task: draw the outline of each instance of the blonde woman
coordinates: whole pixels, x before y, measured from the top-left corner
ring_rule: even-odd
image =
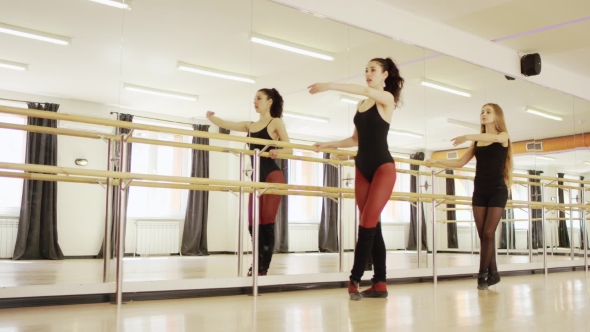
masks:
[[[511,175],[513,166],[511,145],[503,111],[497,104],[489,103],[482,107],[480,118],[481,122],[481,134],[459,136],[453,139],[454,147],[468,141],[474,141],[466,153],[458,160],[426,160],[429,166],[441,165],[450,168],[461,168],[475,156],[477,161],[472,201],[474,218],[481,243],[480,264],[478,279],[478,289],[484,290],[500,281],[495,254],[495,233],[504,211],[508,197],[511,180]]]

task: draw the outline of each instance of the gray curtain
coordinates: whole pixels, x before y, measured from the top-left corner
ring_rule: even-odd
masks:
[[[447,223],[447,244],[448,248],[458,248],[458,244],[457,225],[456,223]],[[446,195],[455,196],[455,179],[451,178],[446,178]],[[452,210],[447,211],[447,220],[456,220],[456,211]],[[454,174],[454,170],[446,170],[446,174],[450,175]],[[446,207],[449,208],[455,208],[455,204],[447,204]]]
[[[224,134],[230,134],[230,130],[228,129],[223,128],[219,128],[219,133]]]
[[[338,222],[337,218],[338,214],[338,203],[335,202],[328,198],[323,198],[321,219],[320,223],[318,239],[319,247],[320,252],[339,252],[338,233]],[[323,183],[324,187],[338,187],[338,168],[332,165],[325,163],[323,166]],[[330,159],[330,154],[324,152],[324,159]]]
[[[568,232],[567,223],[565,220],[558,220],[558,246],[561,247],[570,248],[570,240]],[[565,202],[564,197],[564,191],[562,188],[558,188],[558,203],[562,204]],[[558,218],[566,218],[565,211],[559,209],[558,214]],[[558,173],[558,178],[564,178],[565,173]],[[565,183],[559,180],[557,185],[562,185]]]
[[[117,207],[121,194],[120,187],[115,186],[113,191],[112,200],[111,220],[110,245],[111,251],[110,258],[114,258],[116,250],[115,244],[116,242],[116,221],[119,214]],[[111,170],[117,172],[121,171],[119,161],[121,157],[120,142],[114,142],[112,153]],[[132,143],[125,143],[125,152],[126,164],[124,172],[130,172],[131,168],[132,152]],[[120,113],[117,119],[120,121],[133,122],[134,116],[130,114]],[[132,129],[124,128],[115,128],[115,135],[129,134]],[[124,208],[125,215],[127,211],[129,192],[129,188],[126,188],[124,193],[126,205]],[[103,258],[104,254],[104,240],[101,246],[97,258]],[[123,238],[125,238],[126,225],[123,226]]]
[[[12,260],[39,259],[65,259],[58,243],[57,218],[57,182],[49,181],[28,180],[24,179],[22,197],[17,236]],[[57,139],[56,135],[27,132],[25,164],[32,164],[57,166]],[[57,128],[56,120],[28,117],[27,125]],[[27,108],[52,112],[58,112],[59,104],[42,103],[29,103]]]
[[[207,238],[208,203],[209,191],[198,191],[192,190],[189,191],[183,235],[181,247],[181,254],[188,256],[201,256],[208,255]],[[191,177],[209,178],[209,151],[192,150],[192,162]],[[193,137],[193,144],[209,145],[209,139],[205,138]],[[209,130],[210,125],[193,125],[194,130],[205,131]]]
[[[543,235],[542,222],[533,222],[532,237],[532,248],[535,249],[542,248],[543,244]],[[532,201],[541,202],[542,198],[541,187],[536,185],[530,187],[531,196],[530,199]],[[532,218],[542,218],[542,209],[532,209]],[[543,171],[528,170],[530,175],[539,175],[543,173]],[[534,182],[538,183],[541,181],[537,179],[529,179],[529,182]]]
[[[501,222],[501,233],[500,238],[499,249],[507,249],[508,237],[510,237],[510,249],[515,249],[515,222]],[[514,209],[504,209],[502,219],[514,219]],[[512,198],[512,194],[509,190],[508,199],[511,200]]]
[[[286,253],[289,251],[288,234],[288,196],[283,196],[281,202],[275,221],[275,240],[274,253]],[[276,159],[275,161],[283,173],[284,178],[288,183],[289,167],[289,160],[285,159]]]
[[[417,250],[417,211],[418,213],[417,206],[411,205],[411,212],[410,227],[408,243],[407,250]],[[427,249],[427,238],[426,225],[423,204],[419,206],[421,212],[422,218],[422,230],[421,234],[422,246],[422,250]],[[410,187],[412,193],[417,193],[419,184],[415,175],[411,175],[411,189]],[[424,161],[424,152],[418,152],[418,153],[411,155],[409,159]],[[419,171],[419,165],[410,165],[411,170],[415,171]]]

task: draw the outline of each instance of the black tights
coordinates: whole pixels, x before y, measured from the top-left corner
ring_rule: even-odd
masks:
[[[495,235],[497,227],[501,219],[504,209],[501,207],[489,207],[473,206],[473,212],[475,221],[481,244],[480,261],[480,272],[493,271],[497,271],[497,266],[495,252]]]

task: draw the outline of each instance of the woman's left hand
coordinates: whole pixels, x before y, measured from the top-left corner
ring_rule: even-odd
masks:
[[[313,84],[308,87],[309,91],[310,94],[314,94],[324,92],[328,90],[329,90],[329,83],[315,83],[317,84]]]
[[[269,154],[271,159],[275,159],[277,158],[279,154],[279,150],[277,149],[273,149],[269,151]]]
[[[463,136],[459,136],[452,139],[454,147],[455,146],[457,146],[466,142],[467,142],[467,138],[464,134]]]

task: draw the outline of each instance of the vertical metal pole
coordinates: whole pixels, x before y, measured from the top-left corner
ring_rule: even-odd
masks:
[[[583,208],[582,213],[582,231],[581,229],[582,235],[582,244],[584,248],[584,266],[585,272],[588,272],[588,243],[587,238],[586,223],[587,213],[585,208]],[[585,189],[583,186],[581,189],[581,200],[580,204],[585,205]]]
[[[354,226],[355,238],[355,244],[358,240],[358,236],[359,218],[359,213],[358,208],[356,205],[356,201],[355,203],[355,210],[354,208],[355,214],[354,213],[355,222]]]
[[[116,248],[117,252],[116,263],[116,271],[117,275],[116,288],[116,304],[119,305],[122,303],[123,269],[123,264],[122,260],[124,253],[124,228],[126,216],[125,209],[126,204],[125,189],[123,189],[123,183],[122,179],[119,179],[119,212],[117,218],[117,239]],[[125,135],[121,135],[119,161],[120,172],[124,172],[126,164],[125,161],[126,157],[125,156],[126,152],[125,147]]]
[[[253,290],[252,296],[258,296],[258,279],[259,261],[258,257],[259,253],[259,206],[258,189],[253,187],[252,202],[252,238],[253,244],[252,249],[253,257],[252,272]],[[260,175],[259,171],[260,165],[260,152],[259,148],[254,150],[253,165],[253,183],[260,183]]]
[[[113,215],[112,211],[113,209],[112,203],[113,199],[113,191],[112,180],[109,176],[106,179],[106,203],[104,235],[103,244],[103,283],[109,282],[110,270],[110,255],[112,250],[111,247],[111,223]],[[108,138],[107,143],[108,147],[107,158],[107,171],[111,171],[111,166],[112,140]]]
[[[510,254],[510,249],[512,242],[512,232],[513,226],[514,221],[510,222],[506,222],[506,226],[507,242],[506,251],[507,249],[507,256],[511,255]],[[509,217],[510,216],[507,212],[507,217]]]
[[[543,240],[543,260],[544,272],[546,276],[548,273],[547,258],[546,237],[546,214],[545,207],[543,204],[542,209],[542,218]],[[545,198],[545,184],[542,184],[541,189],[541,201],[544,202]]]
[[[437,267],[436,269],[437,263],[437,234],[436,207],[436,203],[435,199],[432,199],[432,214],[433,236],[432,246],[433,260],[433,278],[434,284],[437,284]],[[432,188],[432,194],[435,194],[435,174],[433,170],[431,174]]]
[[[530,203],[528,206],[528,224],[529,222],[528,230],[527,235],[528,233],[529,261],[530,262],[532,262],[532,250],[533,246],[532,239],[532,233],[533,229],[532,220],[532,211],[533,213]],[[532,191],[533,186],[529,184],[528,189],[529,198],[533,200]]]
[[[344,264],[344,258],[343,256],[344,252],[343,221],[343,205],[344,195],[342,192],[339,194],[338,207],[338,216],[339,238],[339,272],[343,272]],[[338,169],[338,180],[339,178],[338,187],[342,190],[343,172],[343,166],[340,162]]]
[[[418,198],[417,201],[416,213],[417,219],[416,217],[417,223],[417,239],[416,243],[417,249],[416,247],[417,253],[417,267],[420,268],[421,264],[420,260],[421,256],[421,251],[422,243],[421,238],[422,238],[421,234],[422,230],[422,220],[421,209],[422,203],[421,198]],[[418,169],[418,173],[416,176],[416,191],[419,195],[420,191],[421,177]]]
[[[571,260],[574,260],[575,256],[574,247],[575,240],[574,242],[574,236],[573,217],[573,208],[571,207],[569,208],[570,216],[570,245],[571,249],[570,252]],[[572,199],[572,190],[568,189],[569,201],[570,204],[573,204]]]
[[[243,272],[243,223],[244,195],[244,188],[240,187],[239,191],[238,202],[238,240],[237,244],[238,256],[238,277],[242,277]],[[239,181],[242,182],[244,181],[244,153],[240,151],[239,158]]]

